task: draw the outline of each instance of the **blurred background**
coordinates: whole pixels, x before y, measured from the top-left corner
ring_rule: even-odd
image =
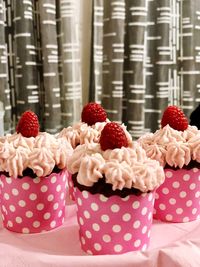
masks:
[[[95,101],[102,104],[111,120],[125,123],[134,139],[147,132],[158,129],[163,109],[169,105],[179,105],[189,118],[191,112],[200,104],[200,0],[100,0],[0,0],[0,100],[3,104],[4,110],[4,128],[6,133],[14,131],[16,123],[21,113],[29,109],[33,110],[40,118],[41,130],[54,133],[80,120],[80,116],[83,105],[90,101]]]

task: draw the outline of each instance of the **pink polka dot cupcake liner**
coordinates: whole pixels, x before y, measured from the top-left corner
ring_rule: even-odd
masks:
[[[165,169],[165,180],[163,184],[156,190],[155,201],[154,218],[162,221],[175,222],[187,222],[195,220],[200,219],[200,169],[194,168],[190,170],[182,169],[177,170],[169,169]]]
[[[58,173],[53,173],[46,177],[32,179],[32,178],[26,176],[21,179],[17,179],[3,175],[0,176],[1,184],[1,213],[4,227],[11,231],[21,233],[38,233],[44,231],[48,231],[62,225],[64,221],[65,213],[66,189],[66,185],[68,173],[65,169]]]
[[[144,250],[148,247],[152,222],[154,200],[155,193],[153,192],[140,194],[140,196],[132,195],[122,198],[118,196],[112,196],[108,198],[101,194],[91,194],[87,191],[81,191],[77,188],[75,188],[75,198],[77,205],[77,217],[79,225],[79,237],[82,250],[89,254],[97,255],[110,254],[118,254],[138,250]]]
[[[73,174],[69,173],[68,178],[67,182],[68,180],[68,188],[69,196],[71,200],[75,201],[74,191],[74,187],[72,179],[72,175]]]

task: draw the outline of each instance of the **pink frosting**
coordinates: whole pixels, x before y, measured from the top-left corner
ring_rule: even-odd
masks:
[[[165,166],[166,162],[164,154],[165,156],[166,152],[166,149],[160,145],[155,144],[151,144],[146,146],[146,154],[149,158],[154,159],[158,161],[159,161],[162,166]]]
[[[71,144],[74,149],[77,145],[82,144],[94,143],[98,143],[100,138],[101,132],[106,124],[110,121],[107,118],[106,122],[98,122],[91,126],[89,126],[85,123],[81,122],[79,122],[73,125],[63,129],[57,136],[58,138],[63,137],[67,139]],[[131,146],[132,142],[132,138],[128,131],[127,131],[126,127],[123,123],[121,126],[122,127],[124,131],[128,141],[128,145]]]
[[[169,142],[178,141],[184,141],[184,139],[181,134],[180,131],[175,130],[168,125],[165,126],[165,127],[156,131],[153,137],[154,143],[161,145],[165,144],[166,146]]]
[[[198,161],[196,162],[200,162],[200,132],[199,130],[198,134],[197,134],[191,138],[188,142],[189,145],[192,152],[192,159]]]
[[[92,144],[87,143],[89,144],[85,144],[77,146],[73,153],[71,157],[68,158],[67,164],[68,170],[72,173],[77,173],[79,170],[82,158],[87,155],[91,155],[96,153],[100,153],[101,149],[100,150],[100,145],[95,143],[90,143]]]
[[[81,144],[89,143],[93,142],[97,143],[99,140],[101,132],[106,123],[107,122],[97,123],[95,125],[89,126],[85,123],[81,122],[78,122],[71,127],[71,126],[68,127],[63,129],[58,135],[58,138],[62,137],[67,139],[71,144],[73,148],[74,148]]]
[[[9,175],[13,177],[17,177],[18,175],[22,176],[23,170],[27,168],[28,164],[28,162],[29,150],[23,147],[20,147],[20,146],[14,150],[12,150],[12,152],[7,160],[6,165],[6,169],[5,171],[9,172]]]
[[[22,146],[23,147],[31,150],[34,146],[35,138],[33,137],[27,138],[23,136],[19,133],[13,133],[15,134],[11,135],[8,134],[5,139],[6,141],[13,145],[13,147],[17,148]]]
[[[91,143],[93,142],[96,143],[99,141],[100,135],[100,131],[97,130],[91,127],[88,127],[81,132],[80,133],[80,144]]]
[[[38,136],[35,137],[34,148],[36,147],[39,148],[45,147],[48,148],[53,147],[51,146],[55,145],[56,141],[54,136],[50,134],[45,132],[41,132]]]
[[[32,169],[35,174],[39,177],[44,176],[46,176],[51,173],[53,169],[55,166],[55,162],[53,153],[48,149],[44,147],[40,147],[42,148],[34,148],[31,154],[29,154],[29,160],[28,167]]]
[[[42,132],[35,138],[32,137],[28,138],[24,137],[20,134],[6,135],[0,139],[0,171],[4,171],[8,172],[10,176],[16,178],[23,175],[23,171],[28,167],[32,169],[35,174],[40,177],[49,175],[52,171],[56,164],[60,169],[67,168],[67,158],[72,154],[73,150],[70,143],[66,139],[60,138],[58,139],[53,135],[43,132]]]
[[[55,164],[59,167],[57,168],[63,169],[67,167],[67,162],[68,158],[72,155],[73,151],[73,150],[70,143],[66,141],[67,140],[63,138],[59,138],[57,141],[56,145],[51,147],[51,150],[54,156],[55,162]]]
[[[106,182],[110,184],[112,184],[112,189],[114,190],[118,189],[121,190],[124,188],[130,188],[134,187],[135,181],[135,177],[133,172],[131,166],[126,163],[125,161],[120,163],[116,161],[109,161],[105,163],[104,169],[104,173],[106,178]]]
[[[150,190],[150,191],[156,188],[161,184],[164,182],[164,173],[163,169],[160,165],[158,161],[149,159],[148,158],[143,162],[136,162],[133,166],[133,171],[135,175],[135,181],[136,179],[134,186],[136,188],[143,192],[146,192]]]
[[[125,134],[128,142],[128,146],[131,146],[133,141],[131,136],[129,132],[127,130],[127,125],[126,127],[123,123],[121,126],[124,131]]]
[[[82,160],[81,160],[78,174],[77,179],[81,185],[82,184],[83,184],[87,186],[91,186],[101,178],[103,177],[102,171],[104,166],[105,161],[101,155],[102,154],[97,153],[95,154],[89,155],[85,155]]]
[[[68,160],[68,170],[72,173],[78,173],[77,177],[77,181],[81,184],[87,186],[91,186],[105,175],[106,183],[112,184],[112,189],[114,190],[118,189],[121,190],[124,188],[136,188],[143,192],[147,192],[156,188],[164,181],[164,172],[162,168],[157,161],[153,160],[147,158],[143,149],[139,145],[139,144],[133,141],[132,147],[117,149],[102,151],[99,144],[86,144],[78,146],[74,151],[72,155]],[[151,171],[146,170],[150,169]]]
[[[4,142],[0,142],[0,171],[4,171],[6,169],[7,159],[11,157],[9,156],[14,153],[15,149],[7,140],[4,140]]]
[[[138,139],[138,141],[146,152],[147,156],[160,162],[161,165],[164,166],[168,164],[171,166],[182,168],[184,165],[188,165],[192,159],[200,163],[200,131],[194,126],[189,126],[184,132],[175,130],[168,125],[158,130],[153,134],[149,134],[145,135]]]
[[[188,128],[184,131],[183,131],[182,135],[185,140],[187,141],[191,139],[191,138],[196,136],[199,132],[198,128],[195,126],[188,125]]]
[[[172,142],[167,145],[166,152],[166,162],[171,166],[173,166],[181,168],[185,165],[188,165],[191,160],[191,155],[189,146],[187,143],[179,142]]]
[[[89,126],[86,123],[80,122],[77,123],[72,126],[73,127],[64,128],[58,136],[59,137],[64,137],[69,141],[70,141],[73,148],[80,144],[89,143],[93,142],[97,143],[99,140],[100,135],[102,130],[106,123],[107,122],[97,123],[95,125]]]
[[[119,149],[117,148],[113,150],[108,149],[108,150],[102,152],[103,156],[106,160],[110,160],[112,161],[116,160],[118,162],[122,162],[124,161],[131,165],[133,161],[141,161],[143,162],[146,158],[146,154],[145,152],[140,145],[133,141],[131,149],[130,147],[123,147]]]
[[[69,143],[70,141],[71,146],[74,148],[78,145],[80,144],[80,135],[77,129],[73,129],[70,125],[68,128],[63,128],[61,132],[56,136],[59,138],[65,138]]]

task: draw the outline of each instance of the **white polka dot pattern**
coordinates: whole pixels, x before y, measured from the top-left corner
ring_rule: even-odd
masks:
[[[0,184],[1,188],[1,208],[4,227],[15,232],[24,233],[36,233],[50,230],[63,224],[65,213],[65,203],[63,200],[66,196],[66,179],[68,175],[66,170],[64,170],[59,173],[55,173],[46,178],[39,178],[33,179],[29,177],[24,177],[21,179],[8,178],[3,175],[0,176],[1,182]]]
[[[177,222],[187,222],[198,219],[198,215],[200,214],[200,185],[199,181],[200,171],[196,168],[190,170],[182,169],[177,170],[169,169],[165,169],[165,174],[166,178],[164,182],[156,191],[155,207],[154,214],[154,218],[164,221]]]
[[[93,195],[86,191],[80,192],[76,187],[75,194],[78,209],[77,212],[78,222],[80,227],[79,231],[81,246],[86,253],[95,255],[112,254],[119,254],[135,250],[146,249],[149,242],[152,219],[153,207],[155,196],[155,192],[138,196],[132,195],[125,198],[121,198],[118,196],[112,196],[108,198],[100,194]]]

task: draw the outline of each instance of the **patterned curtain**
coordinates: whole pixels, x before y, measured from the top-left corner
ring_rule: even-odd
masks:
[[[160,1],[152,0],[93,0],[93,28],[92,51],[90,100],[94,100],[102,103],[108,114],[108,117],[112,120],[123,122],[127,125],[130,132],[135,139],[146,132],[155,131],[159,126],[163,109],[170,104],[181,106],[188,117],[193,109],[200,103],[200,0],[164,0]]]
[[[71,124],[79,119],[81,108],[81,77],[80,72],[81,68],[80,59],[79,38],[77,8],[79,1],[72,0],[0,0],[0,58],[1,62],[0,67],[0,101],[4,103],[5,115],[4,119],[5,123],[4,127],[6,132],[8,132],[15,129],[16,122],[21,113],[29,109],[37,113],[40,119],[41,129],[53,133],[57,132],[61,128]]]

